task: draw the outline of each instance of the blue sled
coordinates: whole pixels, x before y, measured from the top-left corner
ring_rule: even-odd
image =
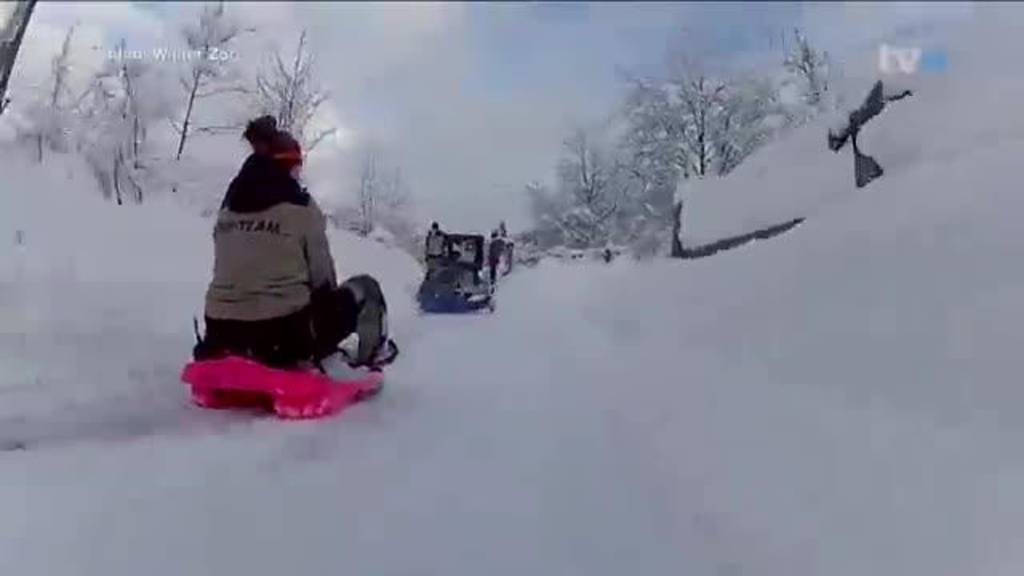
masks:
[[[453,293],[435,294],[424,294],[422,290],[417,298],[421,311],[428,313],[452,314],[476,312],[482,310],[493,311],[494,307],[493,295],[488,295],[484,298],[470,299],[464,295]]]

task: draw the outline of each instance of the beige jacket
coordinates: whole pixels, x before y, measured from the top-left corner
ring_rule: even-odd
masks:
[[[251,321],[265,320],[292,314],[309,305],[312,292],[317,289],[337,287],[336,274],[326,235],[326,220],[316,202],[287,175],[274,172],[277,168],[251,156],[230,188],[218,216],[214,231],[215,256],[213,276],[206,295],[206,315],[211,318]]]

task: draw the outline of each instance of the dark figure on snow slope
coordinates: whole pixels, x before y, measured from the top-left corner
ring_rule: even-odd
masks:
[[[505,241],[500,237],[498,231],[494,231],[491,235],[488,250],[488,265],[490,282],[493,287],[496,282],[497,276],[497,269],[505,249]]]
[[[198,360],[222,357],[231,354],[246,356],[271,366],[285,368],[345,364],[371,367],[391,363],[398,351],[387,335],[387,306],[377,280],[365,275],[353,277],[338,286],[326,232],[326,219],[316,202],[298,182],[303,159],[299,144],[286,132],[278,131],[271,116],[251,121],[244,134],[253,151],[229,186],[220,209],[214,231],[215,257],[213,277],[205,297],[206,336],[197,343],[193,356]],[[354,333],[359,339],[355,350],[342,351],[338,346]]]
[[[445,254],[445,234],[440,229],[438,222],[433,222],[427,234],[425,244],[425,259],[428,269],[436,268],[436,264],[442,260]]]

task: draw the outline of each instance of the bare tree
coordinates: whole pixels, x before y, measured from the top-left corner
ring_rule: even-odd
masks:
[[[786,92],[788,101],[784,110],[787,124],[791,126],[800,125],[824,112],[836,110],[840,104],[840,95],[831,90],[831,84],[833,73],[827,52],[816,50],[807,38],[799,29],[794,29],[794,43],[785,53],[783,64],[784,73],[781,78],[780,89]]]
[[[131,185],[137,203],[143,203],[143,190],[133,173],[143,168],[141,153],[147,132],[147,120],[144,116],[140,83],[149,70],[143,61],[123,59],[117,72],[117,77],[120,81],[123,95],[121,99],[121,117],[123,121],[123,140],[117,148],[115,161],[122,166],[126,165],[126,160],[130,160],[130,169],[116,171]],[[119,193],[120,179],[116,175],[113,182]],[[126,50],[125,42],[122,38],[121,45],[122,51]]]
[[[152,72],[152,68],[146,61],[124,58],[110,73],[119,80],[122,94],[121,103],[121,115],[125,122],[125,147],[134,169],[142,168],[142,149],[146,139],[148,124],[161,113],[157,95],[150,93],[144,93],[144,85],[148,75]],[[120,44],[122,51],[126,50],[126,40],[122,39]],[[154,107],[154,100],[158,101]]]
[[[559,217],[560,225],[568,235],[570,243],[582,247],[588,247],[605,242],[612,235],[609,225],[617,212],[624,194],[617,181],[617,167],[607,154],[592,143],[589,135],[583,128],[577,128],[564,143],[565,153],[559,165],[559,190],[569,200],[568,209]]]
[[[781,107],[778,101],[777,93],[769,81],[757,78],[733,79],[728,85],[724,97],[720,103],[714,137],[715,145],[716,171],[718,175],[728,174],[743,162],[748,156],[765,143],[772,134],[773,128],[768,120],[775,115],[781,116]]]
[[[402,211],[409,205],[411,198],[401,167],[395,166],[389,171],[389,175],[383,178],[381,183],[380,204],[385,213]]]
[[[412,197],[406,180],[400,167],[389,163],[379,146],[369,145],[360,152],[359,163],[354,186],[354,198],[349,202],[337,208],[332,215],[337,224],[363,237],[379,232],[384,232],[392,238],[396,246],[419,257],[422,244],[412,217]]]
[[[377,225],[388,232],[393,239],[396,246],[405,250],[414,256],[419,257],[421,253],[422,239],[419,235],[416,224],[412,217],[412,197],[406,180],[400,167],[395,166],[388,171],[385,167],[387,177],[383,178],[382,187],[377,212]]]
[[[600,247],[613,239],[618,231],[623,207],[628,201],[633,183],[626,165],[618,160],[606,147],[595,142],[592,132],[577,127],[563,143],[563,155],[558,165],[556,186],[553,191],[540,184],[531,184],[526,190],[537,229],[537,236],[546,247],[563,244],[576,248]]]
[[[290,132],[302,143],[304,150],[311,151],[326,138],[335,133],[337,128],[329,128],[315,132],[311,131],[311,122],[328,96],[317,83],[314,74],[314,58],[307,44],[307,32],[303,29],[294,56],[288,64],[279,51],[275,51],[268,66],[258,74],[256,85],[256,106],[259,113],[272,115],[277,118],[279,127]]]
[[[218,94],[230,92],[246,92],[244,87],[230,82],[230,64],[217,56],[230,53],[230,46],[244,30],[234,21],[226,15],[223,1],[205,5],[196,23],[184,27],[182,31],[186,44],[191,53],[186,74],[180,81],[187,97],[183,121],[171,124],[179,135],[177,150],[175,158],[179,161],[185,148],[189,135],[197,131],[217,131],[213,128],[199,129],[193,128],[193,117],[197,101]]]
[[[9,102],[6,94],[8,85],[24,35],[37,0],[21,0],[14,3],[13,8],[5,22],[0,22],[0,115],[5,110]]]
[[[357,212],[358,216],[357,231],[361,236],[368,236],[373,230],[376,223],[377,210],[381,185],[379,175],[379,153],[372,149],[365,153],[360,169],[357,193]]]
[[[47,92],[29,106],[26,111],[30,126],[21,130],[24,136],[29,137],[35,146],[37,162],[42,162],[45,148],[60,150],[66,149],[68,124],[69,120],[66,116],[65,103],[69,98],[68,79],[71,67],[71,43],[74,32],[73,25],[65,35],[60,52],[51,60],[51,74],[48,81],[49,87]]]
[[[787,52],[784,62],[784,67],[801,85],[803,101],[809,106],[816,108],[823,104],[823,99],[829,88],[829,61],[827,52],[820,52],[814,49],[806,37],[799,29],[794,29],[794,35],[795,43],[791,51]]]
[[[123,58],[108,60],[103,68],[92,77],[86,91],[73,100],[69,108],[73,113],[77,128],[76,144],[89,163],[105,197],[123,205],[128,199],[141,204],[145,197],[144,191],[153,187],[153,177],[158,177],[152,155],[146,154],[146,143],[150,127],[155,123],[167,121],[174,112],[176,98],[173,90],[168,90],[169,82],[159,67],[139,59]],[[124,39],[118,43],[122,53],[127,52]]]

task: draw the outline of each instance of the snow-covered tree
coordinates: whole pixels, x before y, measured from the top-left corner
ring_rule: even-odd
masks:
[[[771,130],[767,120],[773,109],[773,92],[767,84],[753,80],[725,81],[700,73],[690,76],[676,77],[664,83],[636,79],[627,104],[626,115],[630,123],[629,143],[636,154],[659,166],[673,164],[684,178],[726,175],[763,141]]]
[[[799,29],[794,29],[794,44],[785,55],[783,63],[785,74],[782,84],[782,89],[793,94],[793,101],[789,103],[791,122],[800,123],[824,111],[831,109],[835,104],[832,97],[830,61],[827,52],[817,50]]]
[[[558,216],[564,209],[564,203],[543,183],[536,181],[527,184],[524,189],[534,226],[529,234],[540,250],[565,244],[565,236],[559,222]]]
[[[168,89],[170,82],[162,73],[163,68],[141,59],[122,58],[108,60],[103,68],[95,75],[87,93],[76,106],[78,130],[78,147],[89,161],[105,195],[122,205],[127,197],[140,204],[144,199],[147,182],[152,176],[152,155],[147,154],[147,139],[152,126],[170,119],[174,111],[173,92]],[[119,45],[123,53],[127,49],[123,39]]]
[[[245,93],[247,89],[239,82],[238,72],[228,55],[232,53],[232,46],[244,30],[240,24],[226,13],[223,1],[205,5],[197,21],[182,27],[181,32],[189,52],[185,71],[180,81],[186,99],[182,120],[171,124],[179,135],[176,157],[180,161],[190,134],[201,131],[215,131],[219,128],[234,129],[238,127],[237,123],[219,127],[195,127],[194,117],[197,103],[214,95],[228,93]]]
[[[356,209],[357,209],[356,232],[363,236],[369,235],[375,227],[377,222],[377,207],[380,202],[380,195],[383,188],[380,175],[379,153],[376,149],[366,151],[360,167]]]
[[[336,132],[335,128],[314,130],[313,121],[328,96],[316,80],[313,55],[307,43],[307,32],[302,30],[294,55],[290,58],[284,58],[279,50],[271,55],[269,62],[257,76],[256,84],[255,105],[258,114],[269,114],[278,119],[278,127],[293,134],[307,153],[311,151],[326,138]]]
[[[784,120],[784,115],[778,100],[778,95],[771,83],[765,79],[750,77],[736,79],[730,82],[722,99],[715,139],[717,148],[715,155],[717,159],[716,171],[720,175],[728,174],[738,166],[752,153],[767,141]]]
[[[580,247],[592,247],[606,243],[612,237],[614,221],[625,192],[621,168],[607,151],[592,141],[585,129],[576,129],[564,143],[565,153],[558,167],[558,190],[568,201],[568,210],[559,215],[559,223],[571,244]]]
[[[400,167],[387,161],[381,148],[375,145],[366,145],[360,153],[359,165],[353,187],[354,191],[349,199],[333,211],[333,218],[338,225],[363,237],[384,235],[390,237],[395,245],[408,251],[415,256],[420,256],[422,244],[412,216],[413,208],[412,198],[408,183]]]
[[[623,145],[624,166],[631,181],[629,194],[625,195],[617,218],[618,224],[618,244],[630,247],[634,255],[645,257],[652,256],[660,252],[668,239],[667,232],[671,222],[670,217],[678,171],[670,167],[659,167],[631,155],[628,148]]]
[[[400,167],[394,166],[383,177],[383,189],[377,212],[378,227],[387,231],[393,239],[394,245],[405,250],[417,258],[420,254],[423,244],[422,239],[413,216],[414,210],[411,191]]]
[[[601,247],[615,240],[620,229],[620,208],[627,203],[633,182],[626,165],[616,156],[613,149],[597,141],[591,131],[577,127],[563,143],[563,155],[558,165],[556,184],[553,190],[537,183],[527,186],[526,192],[537,229],[537,237],[550,246],[563,245],[573,248],[586,248]]]
[[[43,162],[44,150],[67,151],[70,123],[68,107],[69,101],[73,99],[69,87],[69,77],[71,66],[71,47],[75,27],[71,27],[67,32],[61,46],[61,51],[51,60],[51,72],[46,84],[36,100],[26,107],[24,114],[25,123],[20,129],[21,136],[31,142],[35,149],[37,162]]]

